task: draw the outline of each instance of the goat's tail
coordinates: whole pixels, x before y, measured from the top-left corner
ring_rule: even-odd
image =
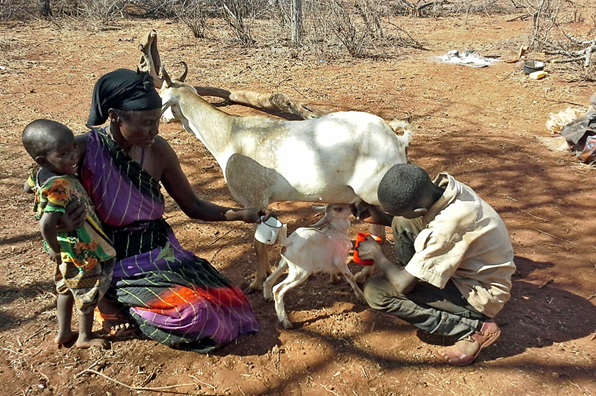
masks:
[[[411,141],[413,134],[411,125],[408,121],[395,118],[387,123],[396,134],[400,127],[403,132],[403,137],[404,141],[408,146]]]
[[[281,245],[285,247],[289,245],[287,234],[287,224],[283,224],[278,234],[277,239],[281,244]]]

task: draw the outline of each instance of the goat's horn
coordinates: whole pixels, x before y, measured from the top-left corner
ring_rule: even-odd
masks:
[[[168,88],[172,85],[172,81],[170,77],[167,73],[165,69],[166,68],[162,66],[161,69],[161,77],[163,80],[166,87],[167,88]]]
[[[187,62],[181,61],[178,63],[181,64],[184,66],[184,71],[178,78],[174,79],[181,82],[185,82],[184,81],[187,76],[188,71],[188,67],[186,63]]]

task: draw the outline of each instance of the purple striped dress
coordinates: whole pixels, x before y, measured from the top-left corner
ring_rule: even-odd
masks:
[[[92,130],[89,135],[81,176],[83,184],[94,202],[97,215],[104,224],[106,233],[114,243],[117,255],[112,284],[107,297],[116,300],[146,336],[171,347],[206,352],[226,344],[243,334],[258,332],[258,324],[248,300],[241,290],[215,269],[205,260],[182,248],[169,226],[162,217],[165,209],[163,196],[160,191],[161,185],[131,159],[124,152],[103,130]]]

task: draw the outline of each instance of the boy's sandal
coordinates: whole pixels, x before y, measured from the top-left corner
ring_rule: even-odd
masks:
[[[500,335],[500,328],[492,321],[483,322],[482,330],[476,332],[470,336],[468,341],[471,342],[476,341],[479,345],[478,350],[472,355],[467,355],[458,348],[457,344],[434,352],[437,358],[445,363],[457,366],[462,366],[470,364],[475,361],[481,351],[495,342]]]

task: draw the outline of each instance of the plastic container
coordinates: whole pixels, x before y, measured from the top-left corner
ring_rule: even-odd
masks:
[[[538,80],[543,78],[546,76],[546,72],[542,70],[540,71],[533,72],[529,74],[529,78],[536,80]]]
[[[359,242],[366,240],[366,236],[370,236],[376,241],[381,244],[382,240],[379,236],[373,235],[369,233],[358,233],[356,239],[355,245],[354,248],[353,261],[358,264],[369,266],[374,264],[374,260],[364,260],[359,257],[357,249]]]

